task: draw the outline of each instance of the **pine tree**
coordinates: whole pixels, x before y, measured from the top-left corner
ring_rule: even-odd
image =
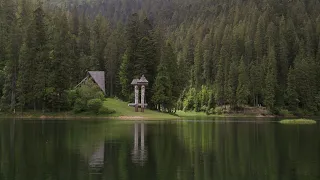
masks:
[[[278,97],[279,105],[282,106],[284,105],[284,101],[285,91],[287,83],[288,67],[288,57],[287,42],[285,38],[285,24],[284,17],[282,17],[280,21],[279,36],[279,46],[278,44],[279,52],[279,56],[278,54],[279,59],[277,62],[277,69],[278,75],[277,77],[279,86],[278,91]]]
[[[213,47],[211,43],[212,43],[211,34],[207,34],[203,43],[204,52],[203,53],[203,61],[202,65],[203,71],[203,79],[206,85],[208,86],[212,83],[214,79],[212,78],[213,64],[212,60],[212,56],[213,50],[212,52]]]
[[[67,17],[63,12],[62,15],[56,17],[55,20],[56,28],[55,33],[53,39],[53,50],[51,56],[50,62],[51,68],[50,67],[51,72],[48,74],[50,78],[49,81],[49,85],[47,90],[48,96],[50,96],[52,107],[56,108],[59,112],[63,106],[66,102],[64,96],[65,96],[65,92],[70,86],[72,83],[73,85],[77,82],[72,82],[73,78],[77,76],[72,70],[71,74],[69,69],[78,71],[74,69],[76,64],[74,57],[74,52],[72,50],[74,44],[72,36],[70,33],[69,28],[67,22]],[[54,93],[50,93],[51,89],[53,89]],[[66,51],[66,49],[70,49],[71,50],[70,51]]]
[[[3,81],[1,84],[2,91],[1,104],[1,110],[10,110],[11,112],[15,111],[16,99],[16,85],[18,70],[18,60],[19,56],[18,52],[20,47],[19,40],[20,40],[18,22],[17,15],[15,14],[16,8],[17,8],[13,2],[8,1],[4,1],[2,5],[3,5],[3,20],[2,18],[0,33],[4,33],[1,36],[3,46],[0,45],[0,53],[2,53],[0,56],[0,63],[3,69],[2,73],[3,77]],[[1,21],[1,16],[0,19]]]
[[[298,108],[298,104],[299,102],[298,98],[298,94],[296,90],[296,82],[294,70],[295,69],[291,68],[289,70],[287,84],[287,88],[286,92],[287,94],[287,101],[289,110],[294,111]]]
[[[237,96],[238,78],[238,71],[236,62],[232,62],[230,66],[229,74],[228,79],[228,96],[228,101],[231,107],[231,108],[235,108],[235,107],[237,104]]]
[[[158,110],[161,110],[160,107],[163,108],[164,111],[168,111],[166,110],[170,109],[170,112],[173,105],[171,100],[172,94],[172,82],[170,78],[170,75],[168,70],[167,57],[163,57],[160,62],[159,66],[158,67],[158,72],[156,77],[155,82],[152,89],[153,91],[152,101],[156,106]]]
[[[237,93],[236,91],[237,102],[238,106],[245,105],[248,103],[248,99],[250,94],[249,89],[249,79],[246,66],[244,62],[243,57],[242,57],[240,61],[239,72],[238,80]]]
[[[222,105],[226,102],[223,101],[225,101],[224,96],[224,73],[223,68],[224,64],[223,63],[223,59],[221,58],[218,65],[218,69],[217,74],[215,80],[215,98],[217,102],[218,105]]]
[[[105,64],[106,60],[104,56],[104,51],[107,44],[107,39],[109,31],[109,25],[105,18],[100,15],[97,15],[93,24],[92,35],[92,42],[91,40],[92,46],[92,51],[93,63],[91,68],[95,69],[93,70],[105,71]]]
[[[18,82],[19,90],[19,95],[18,99],[22,99],[22,105],[32,105],[35,110],[40,105],[44,111],[45,105],[45,100],[46,88],[48,84],[48,74],[49,70],[48,55],[49,54],[48,47],[48,43],[46,31],[47,31],[46,27],[44,14],[43,9],[39,5],[33,13],[32,21],[27,31],[25,42],[21,51],[20,52],[21,55],[19,69],[20,69]]]
[[[316,89],[318,80],[317,79],[317,72],[318,70],[315,62],[314,59],[306,57],[304,50],[300,47],[301,50],[296,58],[294,62],[295,64],[294,69],[297,76],[295,76],[297,93],[298,93],[300,102],[303,109],[307,110],[311,114],[317,111],[317,107],[315,97],[317,95],[317,91]],[[303,42],[299,46],[304,47]]]
[[[269,47],[268,62],[267,73],[265,79],[265,84],[264,99],[264,103],[267,108],[271,110],[274,108],[275,102],[275,93],[277,81],[276,80],[276,60],[274,48],[271,47],[271,50]]]
[[[130,86],[129,63],[129,59],[126,51],[122,58],[122,62],[119,71],[119,76],[121,87],[121,94],[124,100],[129,100],[130,96]]]
[[[80,24],[78,40],[78,45],[77,45],[79,53],[79,58],[78,62],[79,70],[79,75],[82,79],[84,75],[85,76],[86,71],[90,70],[90,69],[93,65],[92,66],[91,49],[89,41],[90,43],[90,38],[91,36],[90,31],[88,27],[87,20],[87,16],[86,18],[84,13],[83,13]]]
[[[22,112],[26,104],[30,103],[32,97],[30,91],[32,87],[32,82],[30,82],[32,73],[31,71],[33,70],[31,62],[31,51],[26,42],[24,42],[20,50],[19,59],[19,74],[17,84],[17,95],[20,109]]]
[[[194,86],[196,89],[200,89],[201,85],[203,84],[202,79],[203,75],[202,77],[203,67],[202,69],[203,60],[202,47],[200,42],[198,42],[195,48],[194,58],[193,75],[192,75],[194,78]]]

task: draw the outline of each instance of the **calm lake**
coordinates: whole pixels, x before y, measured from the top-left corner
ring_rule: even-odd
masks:
[[[282,125],[273,121],[246,119],[242,118],[226,119],[222,119],[194,121],[153,121],[147,122],[92,120],[0,120],[0,180],[116,180],[265,180],[307,180],[320,179],[320,125]]]

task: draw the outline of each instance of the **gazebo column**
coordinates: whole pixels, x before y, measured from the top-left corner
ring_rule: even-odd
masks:
[[[135,87],[135,112],[138,112],[139,100],[139,89],[138,85],[133,86]]]
[[[141,85],[141,112],[144,112],[145,104],[145,85]]]

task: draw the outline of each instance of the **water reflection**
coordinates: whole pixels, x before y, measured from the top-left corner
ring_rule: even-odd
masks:
[[[137,123],[137,121],[134,125],[134,146],[132,152],[132,162],[141,166],[143,166],[145,163],[147,159],[147,149],[145,149],[145,125],[142,121],[142,123]],[[140,139],[140,147],[139,144],[139,137]],[[140,136],[138,135],[140,134]],[[139,132],[140,130],[140,133]]]
[[[320,179],[320,138],[319,134],[320,130],[318,126],[284,126],[273,122],[267,123],[183,122],[172,123],[168,122],[156,123],[130,122],[126,123],[110,121],[25,121],[2,120],[0,124],[0,180],[35,180],[39,179],[62,180],[114,179],[125,180],[145,180],[149,179],[170,180],[176,179],[187,180],[206,180],[217,179],[226,180],[233,179],[242,180],[270,179],[275,180],[296,179],[301,180]]]

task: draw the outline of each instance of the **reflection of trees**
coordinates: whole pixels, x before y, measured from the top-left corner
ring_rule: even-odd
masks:
[[[32,179],[39,180],[51,178],[52,180],[69,179],[85,180],[90,179],[117,179],[121,180],[138,179],[148,179],[171,180],[176,179],[187,180],[191,179],[200,180],[219,179],[224,180],[235,179],[239,180],[262,179],[274,180],[299,179],[315,179],[319,174],[320,148],[319,143],[319,131],[317,126],[285,126],[269,123],[207,123],[203,122],[191,123],[181,122],[177,124],[164,123],[144,124],[144,131],[139,123],[138,139],[134,138],[136,125],[133,123],[99,122],[49,121],[38,123],[27,121],[1,121],[0,126],[0,179],[9,180],[13,179],[18,180]],[[141,163],[136,164],[132,159],[132,152],[137,146],[139,150],[148,150],[147,159]],[[94,174],[90,166],[90,160],[97,154],[98,159],[101,164]]]
[[[194,179],[275,179],[310,179],[314,178],[319,174],[317,170],[319,167],[318,163],[319,159],[319,142],[313,137],[319,129],[315,128],[310,132],[311,127],[303,127],[297,128],[282,126],[277,124],[267,123],[258,124],[254,123],[211,123],[199,122],[197,123],[182,123],[178,124],[179,139],[189,152],[189,159],[193,162],[187,167],[188,171],[194,172]]]

